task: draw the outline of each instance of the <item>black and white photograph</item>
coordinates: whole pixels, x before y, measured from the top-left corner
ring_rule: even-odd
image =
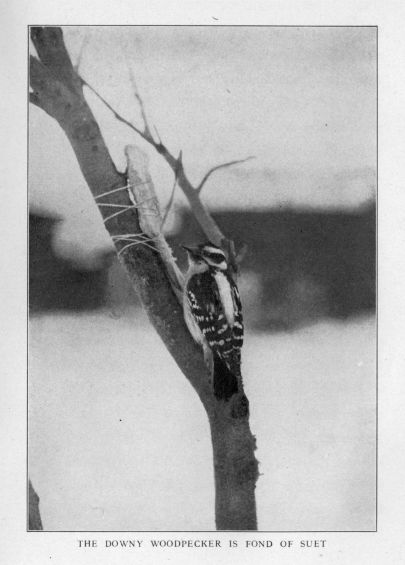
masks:
[[[27,416],[27,530],[51,532],[376,532],[377,523],[376,205],[377,195],[377,27],[373,25],[117,25],[39,26],[28,26],[28,122],[29,290]]]

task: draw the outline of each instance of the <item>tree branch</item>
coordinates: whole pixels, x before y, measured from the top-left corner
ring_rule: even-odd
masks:
[[[209,170],[203,178],[199,185],[197,186],[196,190],[199,194],[200,193],[204,185],[212,173],[222,168],[224,168],[237,164],[243,163],[247,161],[255,158],[254,156],[250,156],[248,157],[243,159],[237,160],[235,160],[221,164],[218,165]]]
[[[230,265],[236,274],[237,268],[236,258],[232,252],[233,247],[223,233],[202,202],[196,189],[191,183],[186,175],[182,161],[174,157],[167,148],[161,141],[156,142],[150,133],[150,128],[148,124],[144,122],[145,131],[141,130],[132,123],[117,112],[103,97],[98,91],[82,78],[83,84],[87,86],[106,106],[113,114],[117,120],[125,124],[143,138],[147,142],[154,147],[157,152],[162,155],[171,168],[175,175],[177,174],[178,185],[182,190],[188,200],[194,216],[208,239],[217,245],[223,247],[228,254],[231,252],[228,258]],[[138,100],[140,98],[139,94],[135,94]]]
[[[134,74],[132,69],[127,60],[127,64],[130,81],[133,89],[134,95],[140,107],[141,114],[144,126],[144,133],[145,139],[148,139],[152,145],[156,146],[156,142],[154,141],[148,121],[143,101],[139,93]]]
[[[146,137],[144,132],[137,128],[133,123],[126,119],[117,112],[100,93],[85,80],[86,79],[81,78],[83,85],[90,89],[99,99],[113,114],[116,119],[129,127],[139,135],[146,141],[150,142],[150,140]]]

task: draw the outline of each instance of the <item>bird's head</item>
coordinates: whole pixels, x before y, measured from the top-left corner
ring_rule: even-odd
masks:
[[[193,247],[186,246],[182,246],[187,252],[190,266],[206,266],[215,270],[225,271],[228,267],[226,257],[222,249],[210,242],[206,242]]]

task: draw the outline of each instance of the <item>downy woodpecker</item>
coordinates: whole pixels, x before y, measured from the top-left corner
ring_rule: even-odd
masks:
[[[241,304],[238,289],[230,273],[224,252],[214,244],[207,242],[194,247],[182,246],[187,250],[189,263],[184,289],[183,304],[185,321],[194,340],[203,347],[205,360],[214,378],[214,392],[217,398],[227,399],[238,390],[238,386],[241,382],[241,349],[243,342],[243,322]]]

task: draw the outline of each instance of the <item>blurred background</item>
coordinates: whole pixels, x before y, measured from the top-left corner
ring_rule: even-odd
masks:
[[[251,404],[253,433],[257,436],[261,472],[257,492],[259,527],[263,530],[366,530],[375,528],[375,405],[376,33],[376,28],[210,27],[155,27],[64,27],[65,42],[83,77],[124,116],[139,123],[139,112],[129,80],[128,67],[132,68],[150,120],[173,153],[182,150],[185,169],[196,185],[208,169],[222,162],[254,155],[256,159],[213,173],[201,194],[224,233],[247,250],[239,278],[247,332],[243,358],[246,387]],[[214,530],[212,460],[208,424],[199,402],[150,326],[117,260],[109,238],[69,145],[58,125],[40,110],[30,106],[29,218],[30,276],[29,470],[33,484],[40,497],[43,529],[68,530]],[[124,146],[135,142],[149,155],[150,169],[163,209],[169,200],[174,178],[166,164],[132,133],[119,124],[93,94],[85,92],[118,168],[125,171]],[[179,188],[165,228],[181,267],[185,264],[179,244],[203,240]]]

